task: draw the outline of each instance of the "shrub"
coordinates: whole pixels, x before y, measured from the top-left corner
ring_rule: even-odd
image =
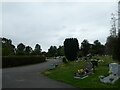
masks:
[[[79,44],[77,38],[67,38],[66,40],[65,38],[64,45],[64,52],[66,57],[69,61],[73,61],[77,59],[77,54],[79,50]]]
[[[46,60],[44,56],[5,56],[3,57],[2,58],[2,66],[3,68],[8,67],[18,66],[25,65],[39,63],[47,61]]]
[[[64,63],[68,63],[68,61],[64,56],[63,61]]]

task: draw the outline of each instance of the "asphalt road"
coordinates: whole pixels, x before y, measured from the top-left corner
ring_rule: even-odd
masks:
[[[41,72],[48,68],[48,64],[49,65],[53,63],[57,63],[59,64],[63,63],[59,60],[47,60],[47,62],[42,63],[38,64],[23,66],[18,67],[8,68],[2,70],[2,88],[75,88],[67,84],[60,82],[50,79],[47,77],[41,74]]]

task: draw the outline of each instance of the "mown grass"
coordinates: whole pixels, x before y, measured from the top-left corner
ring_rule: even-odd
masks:
[[[43,74],[52,79],[62,82],[72,85],[77,88],[118,88],[118,85],[120,85],[120,80],[117,81],[114,85],[101,83],[99,79],[99,76],[102,75],[107,75],[109,70],[109,63],[111,63],[116,62],[112,60],[110,56],[105,56],[107,57],[102,58],[104,57],[99,57],[97,58],[104,59],[104,62],[99,63],[99,65],[96,69],[96,70],[95,74],[93,74],[88,77],[84,79],[77,79],[73,77],[73,73],[77,71],[77,70],[85,67],[86,62],[81,61],[77,62],[70,62],[67,64],[63,64],[58,66],[56,69],[52,70],[47,70],[43,72]],[[87,62],[89,62],[88,60]]]

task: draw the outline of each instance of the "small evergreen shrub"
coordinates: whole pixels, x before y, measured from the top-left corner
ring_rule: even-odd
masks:
[[[68,61],[64,56],[62,60],[64,63],[68,63]]]

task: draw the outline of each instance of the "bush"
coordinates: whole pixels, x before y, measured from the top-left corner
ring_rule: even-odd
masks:
[[[68,61],[64,56],[63,61],[64,63],[68,63]]]
[[[77,59],[77,54],[79,50],[79,44],[77,38],[67,38],[66,40],[65,38],[64,45],[64,52],[66,57],[69,61],[73,61]]]
[[[8,67],[18,66],[25,65],[39,63],[47,61],[45,60],[47,59],[43,56],[6,56],[2,57],[2,66],[3,68]]]

